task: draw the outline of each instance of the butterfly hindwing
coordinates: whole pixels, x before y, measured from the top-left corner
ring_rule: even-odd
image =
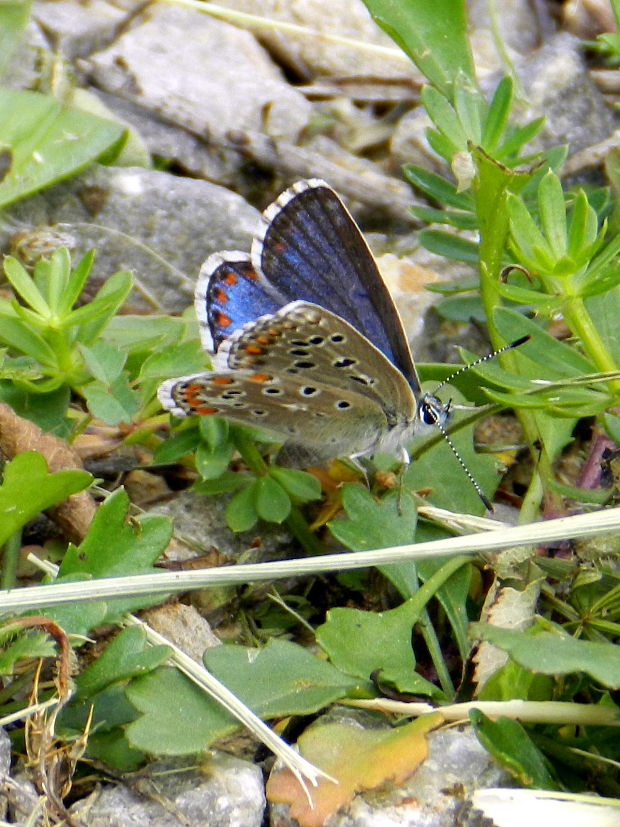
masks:
[[[292,377],[311,386],[317,382],[348,390],[371,399],[384,410],[387,428],[411,420],[415,414],[415,398],[401,373],[386,357],[345,320],[322,307],[308,302],[297,301],[290,303],[273,315],[268,315],[246,325],[223,344],[215,359],[214,367],[224,370],[264,370],[282,376]]]
[[[283,303],[273,299],[265,291],[251,262],[248,254],[236,251],[224,251],[210,255],[202,266],[196,286],[194,303],[203,347],[210,353],[216,352],[222,341],[248,321],[267,313],[274,313]]]
[[[388,426],[380,405],[367,397],[320,382],[307,383],[294,376],[283,376],[261,371],[236,370],[228,372],[207,372],[179,378],[163,383],[160,389],[160,399],[165,407],[177,415],[195,414],[223,416],[239,423],[269,429],[281,434],[286,441],[302,445],[313,450],[317,456],[334,456],[338,454],[365,453],[372,450],[379,436]]]

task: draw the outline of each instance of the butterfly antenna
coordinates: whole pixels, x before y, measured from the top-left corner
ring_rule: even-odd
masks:
[[[435,424],[438,429],[449,446],[462,469],[476,491],[479,497],[488,511],[493,512],[494,510],[493,506],[489,499],[487,498],[478,482],[476,480],[464,461],[443,425],[439,420]]]
[[[463,366],[451,374],[436,387],[433,392],[433,396],[445,385],[450,383],[453,379],[467,371],[480,365],[481,364],[493,359],[507,351],[520,346],[531,339],[531,335],[525,335],[506,345],[484,356],[479,358],[473,362]]]
[[[426,395],[421,402],[422,420],[427,424],[434,424],[438,429],[449,446],[462,469],[476,491],[481,500],[487,509],[492,512],[494,510],[491,502],[486,496],[456,448],[444,426],[451,404],[441,404],[435,394],[445,385],[451,382],[454,378],[471,369],[507,351],[523,344],[530,339],[532,335],[525,335],[503,347],[478,359],[473,362],[458,369],[437,386],[432,394]]]

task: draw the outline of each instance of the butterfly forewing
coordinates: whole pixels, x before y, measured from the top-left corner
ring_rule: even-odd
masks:
[[[264,283],[291,300],[299,299],[318,304],[345,319],[378,348],[399,368],[417,394],[419,383],[400,318],[367,244],[353,219],[336,193],[322,180],[299,181],[264,212],[261,234],[253,242],[252,261]]]

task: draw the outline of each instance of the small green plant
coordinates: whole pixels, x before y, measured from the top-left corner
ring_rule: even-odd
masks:
[[[0,397],[26,416],[50,430],[66,433],[78,414],[77,408],[69,409],[70,393],[82,399],[91,414],[109,425],[140,420],[155,410],[154,395],[157,384],[179,360],[197,370],[203,366],[200,348],[193,342],[182,341],[187,335],[187,324],[179,319],[115,315],[131,291],[133,282],[129,271],[120,271],[110,276],[88,303],[76,307],[90,272],[95,253],[88,253],[72,270],[69,252],[62,247],[36,263],[32,276],[15,258],[7,257],[4,264],[6,277],[19,300],[0,299],[0,341],[7,347],[1,370]]]

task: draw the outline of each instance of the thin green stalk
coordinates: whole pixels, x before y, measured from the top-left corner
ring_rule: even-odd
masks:
[[[284,522],[293,535],[298,541],[306,553],[310,555],[321,555],[325,553],[325,549],[323,545],[316,536],[310,529],[308,524],[298,506],[292,505],[290,513]]]
[[[254,441],[236,429],[233,437],[235,446],[247,467],[257,475],[262,476],[266,474],[268,470],[268,466],[257,447]]]
[[[17,579],[17,571],[22,534],[20,529],[13,534],[5,543],[3,551],[2,572],[0,578],[0,584],[3,589],[11,589],[16,585]]]
[[[434,627],[431,622],[426,608],[421,613],[418,625],[427,647],[437,674],[437,677],[443,691],[447,698],[454,699],[456,692],[448,670],[445,661]]]
[[[614,371],[618,369],[618,365],[609,352],[603,340],[592,321],[584,302],[581,298],[569,298],[563,308],[564,317],[571,330],[579,337],[587,354],[594,363],[599,371],[603,372]],[[620,389],[615,382],[616,391]]]

